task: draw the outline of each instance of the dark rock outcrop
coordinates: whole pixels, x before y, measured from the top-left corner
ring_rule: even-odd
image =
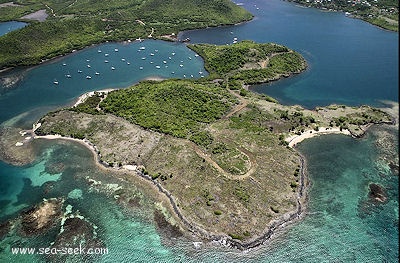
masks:
[[[154,213],[154,220],[160,230],[168,239],[173,238],[181,237],[183,235],[178,226],[173,225],[167,221],[163,214],[159,211],[157,209]]]
[[[0,224],[0,240],[1,240],[9,233],[11,226],[10,222],[5,222]]]
[[[387,198],[386,191],[385,193],[385,189],[383,186],[373,183],[372,182],[369,186],[369,197],[375,202],[383,203],[386,202]]]
[[[58,221],[62,220],[61,219],[62,213],[62,207],[64,200],[60,198],[53,198],[45,201],[29,209],[21,214],[21,231],[23,235],[28,236],[34,235],[41,234],[45,232],[49,229],[57,225]]]

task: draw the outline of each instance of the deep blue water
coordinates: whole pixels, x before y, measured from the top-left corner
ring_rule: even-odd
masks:
[[[23,167],[16,167],[0,162],[0,221],[15,217],[19,210],[39,202],[43,198],[62,196],[82,215],[98,227],[98,235],[109,249],[109,254],[98,258],[95,262],[398,262],[398,176],[393,176],[387,166],[381,164],[378,150],[375,145],[377,134],[382,128],[377,127],[370,131],[367,137],[357,140],[341,135],[322,136],[302,142],[297,148],[306,158],[312,186],[309,192],[309,206],[305,218],[256,251],[243,252],[215,247],[196,250],[191,242],[183,238],[167,239],[160,234],[152,221],[151,210],[145,205],[133,212],[118,205],[111,196],[94,191],[87,182],[87,178],[124,186],[124,183],[96,167],[88,150],[74,143],[51,141],[35,141],[38,157],[34,163]],[[256,87],[256,92],[266,92],[286,104],[300,104],[307,107],[335,103],[380,105],[379,100],[385,99],[397,101],[398,71],[398,34],[382,30],[361,21],[348,18],[340,13],[331,13],[298,7],[293,4],[276,0],[244,2],[244,6],[256,15],[255,20],[238,26],[187,32],[182,37],[189,36],[193,42],[231,43],[234,37],[262,42],[278,42],[302,53],[310,64],[309,71],[273,84]],[[183,45],[156,41],[146,41],[142,43],[110,43],[90,48],[30,69],[20,69],[1,74],[0,101],[0,123],[21,128],[29,126],[44,113],[59,106],[70,104],[82,93],[92,90],[126,87],[146,77],[200,77],[199,71],[204,71],[201,59]],[[22,238],[13,234],[0,242],[0,262],[44,262],[40,256],[12,256],[9,249],[14,246],[48,247],[52,239]],[[386,204],[374,205],[368,202],[368,186],[370,182],[382,184],[387,190],[389,198]],[[82,192],[81,200],[67,196],[77,190]],[[138,195],[146,194],[139,188],[133,188]],[[138,51],[141,46],[146,50]]]
[[[0,23],[0,36],[4,35],[12,31],[25,27],[27,24],[27,23],[15,21],[10,21],[8,22],[4,22]]]
[[[326,12],[314,9],[297,6],[292,3],[275,0],[253,0],[243,2],[243,6],[255,15],[255,20],[235,27],[217,28],[191,31],[183,34],[182,38],[190,37],[192,42],[203,42],[221,44],[232,43],[234,36],[239,40],[249,39],[259,42],[271,42],[283,44],[301,53],[306,59],[309,65],[309,70],[301,75],[271,84],[260,85],[254,88],[255,91],[268,94],[285,104],[298,104],[311,108],[334,103],[352,105],[369,104],[367,105],[382,106],[380,100],[398,101],[398,33],[382,30],[365,22],[347,17],[343,13],[335,12]]]

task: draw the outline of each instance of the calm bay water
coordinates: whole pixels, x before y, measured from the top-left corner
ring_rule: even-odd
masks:
[[[0,23],[0,36],[1,36],[10,32],[21,28],[26,26],[27,24],[27,23],[15,21],[8,21],[10,22],[6,22]]]
[[[201,42],[221,44],[232,43],[234,36],[239,40],[250,39],[259,42],[271,42],[283,44],[300,53],[305,57],[310,67],[308,71],[298,76],[273,83],[256,86],[254,91],[268,94],[285,104],[298,104],[311,108],[335,103],[351,105],[367,104],[377,106],[382,106],[379,100],[387,100],[398,101],[398,33],[385,31],[361,21],[346,17],[343,13],[325,12],[315,9],[300,7],[290,3],[277,0],[253,0],[243,2],[243,6],[255,15],[255,20],[235,27],[217,28],[192,31],[182,34],[182,38],[190,37],[192,42]]]
[[[312,185],[309,194],[310,200],[306,217],[263,247],[255,251],[241,252],[215,247],[195,250],[191,242],[182,238],[167,239],[159,233],[151,218],[151,209],[138,209],[133,213],[121,207],[111,198],[91,190],[84,178],[88,176],[107,183],[124,184],[109,174],[105,174],[95,166],[88,150],[75,143],[38,141],[35,146],[39,152],[37,162],[23,167],[16,167],[0,162],[0,220],[15,217],[19,209],[32,205],[44,198],[62,196],[87,219],[98,227],[99,236],[109,249],[109,254],[98,258],[95,262],[398,262],[398,178],[379,164],[378,150],[375,146],[377,127],[365,138],[358,140],[339,135],[322,136],[301,143],[297,149],[306,157]],[[244,3],[244,7],[256,15],[255,20],[238,26],[187,32],[183,34],[194,42],[231,43],[234,37],[262,42],[278,42],[302,53],[310,64],[309,70],[301,75],[272,84],[254,87],[257,92],[265,92],[288,104],[299,104],[309,107],[335,103],[380,105],[379,100],[398,100],[398,34],[381,30],[358,20],[350,19],[339,13],[330,13],[298,7],[292,4],[276,0],[268,1],[258,0]],[[141,43],[110,43],[90,48],[31,69],[9,72],[0,76],[3,81],[0,90],[0,124],[27,128],[42,114],[61,105],[71,104],[78,95],[91,90],[126,87],[146,77],[200,77],[199,71],[204,71],[202,60],[182,44],[147,41]],[[11,246],[47,247],[52,239],[33,239],[10,236],[0,242],[0,262],[43,262],[43,257],[21,256],[17,258],[10,253]],[[368,184],[372,182],[382,184],[388,190],[389,202],[374,206],[368,202]],[[74,189],[82,190],[81,199],[67,198]]]
[[[89,91],[111,88],[121,88],[129,86],[143,79],[151,77],[168,78],[199,78],[206,75],[201,57],[195,57],[195,53],[182,44],[169,42],[153,41],[149,40],[141,43],[109,43],[86,49],[75,54],[60,58],[40,66],[25,70],[20,69],[2,74],[3,84],[0,88],[0,123],[10,119],[15,116],[32,110],[38,115],[37,108],[44,108],[40,113],[47,112],[48,108],[70,103],[78,96]]]

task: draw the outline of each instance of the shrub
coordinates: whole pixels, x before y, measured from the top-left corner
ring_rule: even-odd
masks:
[[[238,186],[235,189],[235,194],[239,199],[240,200],[246,203],[250,202],[249,201],[250,196],[244,187]]]
[[[214,213],[215,215],[219,215],[218,216],[222,214],[222,211],[218,210],[215,210]]]
[[[227,145],[224,143],[217,143],[217,145],[212,149],[212,153],[214,154],[218,154],[225,153],[228,149]]]
[[[151,175],[151,178],[154,180],[158,178],[158,176],[159,178],[161,174],[159,173],[155,173]]]
[[[200,131],[196,133],[192,135],[191,135],[189,139],[193,142],[200,146],[206,147],[212,143],[213,142],[213,138],[211,134],[207,131]]]
[[[249,95],[248,94],[248,91],[242,88],[241,90],[240,88],[240,92],[239,95],[244,97],[245,96]]]
[[[228,235],[233,239],[243,240],[243,236],[239,235],[240,234],[229,233]]]

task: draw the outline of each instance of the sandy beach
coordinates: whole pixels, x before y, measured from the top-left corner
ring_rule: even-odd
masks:
[[[151,77],[144,78],[144,80],[157,81],[162,81],[166,79],[166,78],[161,77],[157,76],[149,76]]]
[[[295,135],[291,136],[284,140],[289,143],[288,146],[292,148],[296,146],[299,143],[306,139],[325,134],[341,134],[348,135],[352,136],[349,130],[345,129],[340,130],[340,128],[332,128],[321,127],[318,131],[314,130],[307,130],[303,132],[303,133],[299,135]]]
[[[67,137],[64,137],[60,135],[56,134],[57,135],[46,135],[42,136],[34,135],[33,138],[36,139],[45,139],[52,140],[59,139],[72,141],[77,142],[85,146],[89,149],[91,150],[94,155],[94,159],[98,162],[100,161],[97,150],[96,149],[94,145],[89,142],[89,141],[84,139],[84,140]]]
[[[117,90],[115,89],[105,89],[103,90],[93,91],[85,93],[80,96],[79,96],[77,100],[73,106],[74,107],[75,107],[80,104],[84,102],[87,98],[92,96],[96,93],[104,93],[106,94],[112,91]]]

